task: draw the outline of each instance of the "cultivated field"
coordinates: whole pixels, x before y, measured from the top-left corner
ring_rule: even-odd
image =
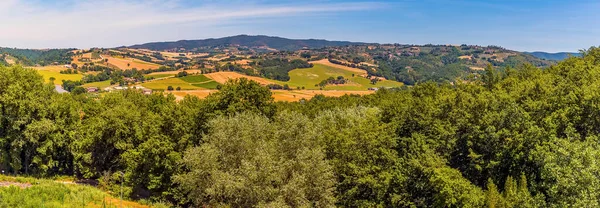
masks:
[[[112,65],[120,69],[130,69],[134,68],[139,69],[157,69],[161,66],[160,65],[152,63],[147,62],[140,60],[132,58],[126,58],[107,56],[106,55],[101,57],[108,59],[108,64]]]
[[[272,95],[275,101],[287,101],[289,102],[298,101],[302,99],[310,99],[317,95],[322,95],[330,97],[340,97],[345,95],[349,95],[353,94],[358,95],[366,95],[375,93],[375,91],[349,91],[327,90],[272,90]],[[182,100],[186,95],[190,95],[195,96],[201,98],[205,98],[212,93],[217,92],[217,90],[188,90],[184,91],[175,91],[167,92],[176,96],[177,100]]]
[[[58,84],[60,85],[62,84],[62,80],[70,80],[74,81],[81,80],[83,76],[82,74],[59,74],[60,70],[65,70],[65,68],[58,66],[49,66],[47,67],[37,67],[33,68],[36,69],[39,74],[43,76],[43,77],[46,82],[50,82],[50,78],[53,77],[55,78],[54,84]]]
[[[315,64],[319,64],[323,65],[337,68],[341,69],[354,73],[354,74],[359,76],[362,75],[366,75],[367,73],[367,71],[361,69],[349,67],[348,66],[340,65],[332,63],[327,59],[321,59],[323,60],[309,62]]]
[[[224,83],[231,79],[238,79],[243,77],[249,79],[249,80],[253,80],[259,83],[264,85],[273,84],[281,84],[282,82],[277,81],[264,78],[245,75],[234,72],[214,72],[216,73],[203,74],[207,77],[219,83]]]
[[[166,91],[168,88],[168,86],[172,86],[175,90],[178,86],[179,87],[183,90],[191,90],[202,89],[199,87],[197,87],[181,79],[177,78],[169,78],[165,79],[157,80],[153,81],[149,81],[141,84],[143,87],[154,90],[162,90]]]
[[[101,89],[111,86],[110,85],[111,80],[105,80],[107,81],[96,82],[88,83],[81,86],[85,88],[88,87],[97,87]]]
[[[310,99],[317,95],[322,95],[330,97],[340,97],[346,95],[354,94],[359,95],[366,95],[374,93],[376,91],[349,91],[327,90],[289,90],[291,91],[285,90],[272,90],[273,96],[276,101],[298,101],[302,99]]]

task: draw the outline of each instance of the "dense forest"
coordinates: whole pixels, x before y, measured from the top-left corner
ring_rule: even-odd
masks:
[[[238,46],[258,49],[259,48],[270,48],[278,50],[286,50],[293,51],[305,48],[321,48],[329,46],[340,46],[362,44],[364,43],[344,41],[332,41],[312,39],[289,39],[285,38],[260,35],[252,36],[254,35],[238,35],[234,36],[214,39],[194,40],[184,40],[173,42],[158,42],[129,46],[129,48],[142,49],[147,49],[160,51],[167,50],[173,50],[177,51],[182,49],[188,51],[200,50],[202,48],[207,47],[211,48],[216,47],[221,47]]]
[[[591,48],[578,57],[572,57],[545,69],[526,64],[515,68],[509,67],[501,71],[488,66],[481,78],[473,78],[453,85],[427,82],[403,89],[387,90],[383,89],[372,95],[331,98],[321,96],[298,102],[274,102],[268,89],[252,81],[242,79],[225,84],[219,91],[202,100],[190,96],[176,103],[174,96],[160,94],[146,95],[134,90],[110,93],[100,97],[88,97],[84,94],[57,94],[35,71],[17,66],[0,68],[0,168],[8,173],[44,177],[59,175],[69,175],[98,181],[98,187],[113,191],[123,182],[128,197],[166,202],[183,207],[532,207],[600,207],[600,115],[600,48]]]
[[[16,58],[18,64],[30,66],[37,65],[43,66],[53,64],[71,64],[71,58],[73,54],[70,52],[74,49],[54,49],[42,50],[26,49],[4,48],[0,48],[0,54],[9,55]],[[4,65],[8,65],[5,62]]]
[[[382,45],[358,45],[339,47],[331,47],[314,51],[313,56],[326,52],[331,62],[365,70],[371,75],[402,82],[407,85],[414,85],[415,83],[431,81],[438,82],[454,82],[457,78],[466,79],[471,76],[478,76],[487,65],[491,65],[499,70],[508,67],[514,68],[524,64],[528,64],[544,68],[553,65],[554,61],[540,59],[529,54],[509,50],[496,46],[490,46],[462,45],[458,46],[448,45],[417,45],[386,44]]]

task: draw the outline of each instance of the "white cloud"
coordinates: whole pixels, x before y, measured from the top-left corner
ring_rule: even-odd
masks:
[[[382,6],[382,4],[365,2],[353,3],[333,3],[313,2],[301,4],[271,4],[238,2],[227,4],[208,1],[199,6],[187,6],[180,0],[160,1],[156,0],[142,1],[124,1],[116,0],[94,1],[83,0],[73,1],[69,4],[60,6],[36,3],[23,0],[0,0],[0,29],[0,46],[35,48],[115,46],[123,44],[133,44],[160,38],[178,39],[178,35],[187,37],[191,35],[173,34],[179,32],[197,32],[237,21],[252,19],[280,18],[288,16],[317,14],[374,9]],[[186,29],[179,30],[178,25],[187,25]],[[190,31],[190,25],[198,29]],[[197,34],[201,36],[207,33]]]

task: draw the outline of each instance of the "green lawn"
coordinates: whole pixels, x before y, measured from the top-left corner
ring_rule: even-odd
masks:
[[[96,82],[88,83],[81,86],[83,87],[97,87],[101,89],[111,86],[110,85],[111,80],[107,80],[105,81],[100,82]]]
[[[58,72],[49,71],[41,70],[37,70],[37,72],[43,76],[45,81],[49,83],[50,77],[54,77],[55,79],[54,84],[58,84],[60,85],[62,84],[62,80],[70,80],[74,81],[81,80],[83,76],[84,75],[78,74],[61,74]]]
[[[201,83],[209,81],[211,81],[212,80],[208,78],[203,75],[192,75],[194,76],[190,76],[180,77],[180,79],[186,82],[191,83]]]
[[[299,86],[303,86],[307,89],[318,89],[321,87],[315,87],[315,85],[330,77],[338,78],[336,77],[341,76],[349,80],[349,83],[344,85],[328,85],[323,89],[330,90],[366,90],[371,87],[399,87],[403,85],[402,83],[394,81],[384,80],[386,81],[381,81],[374,85],[370,83],[369,79],[363,77],[357,76],[352,77],[353,72],[338,68],[318,64],[314,64],[314,68],[296,69],[289,72],[290,77],[290,81],[286,82],[290,87],[294,88]]]

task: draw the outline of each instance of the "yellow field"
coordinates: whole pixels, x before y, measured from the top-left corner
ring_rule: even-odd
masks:
[[[330,97],[340,97],[346,95],[354,94],[359,95],[366,95],[375,93],[375,91],[355,91],[321,90],[290,90],[292,91],[284,90],[272,90],[273,96],[276,101],[298,101],[302,99],[309,99],[317,95],[322,95]]]
[[[298,101],[302,99],[310,99],[317,95],[322,95],[330,97],[339,97],[352,94],[359,95],[366,95],[375,93],[375,91],[349,91],[327,90],[289,90],[272,90],[273,98],[277,101],[287,101],[289,102]],[[205,98],[212,93],[217,92],[217,90],[191,90],[187,91],[175,91],[169,92],[176,96],[177,100],[183,99],[186,95],[190,95],[195,96],[201,98]]]
[[[108,64],[118,67],[120,69],[130,69],[135,68],[140,70],[143,69],[157,69],[161,66],[160,65],[143,61],[138,59],[130,58],[113,57],[105,55],[101,56],[105,59],[108,59]]]
[[[39,74],[41,74],[46,82],[49,82],[51,76],[55,78],[54,84],[63,84],[62,80],[70,80],[74,81],[81,80],[83,76],[82,74],[61,74],[59,72],[66,69],[60,66],[49,66],[47,67],[37,67],[33,68],[36,69]]]
[[[359,76],[368,74],[367,73],[367,71],[362,69],[354,68],[342,65],[340,65],[332,63],[327,59],[321,59],[323,60],[309,62],[313,64],[321,64],[323,65],[337,68],[352,72]]]
[[[104,88],[109,87],[110,85],[111,80],[106,80],[108,81],[96,82],[88,83],[81,86],[85,88],[88,87],[97,87],[101,89]]]
[[[231,79],[238,79],[243,77],[249,79],[249,80],[253,80],[261,84],[265,85],[277,83],[276,81],[271,80],[259,77],[250,76],[241,74],[234,72],[217,72],[213,73],[205,74],[203,75],[217,82],[222,84],[226,82]]]

